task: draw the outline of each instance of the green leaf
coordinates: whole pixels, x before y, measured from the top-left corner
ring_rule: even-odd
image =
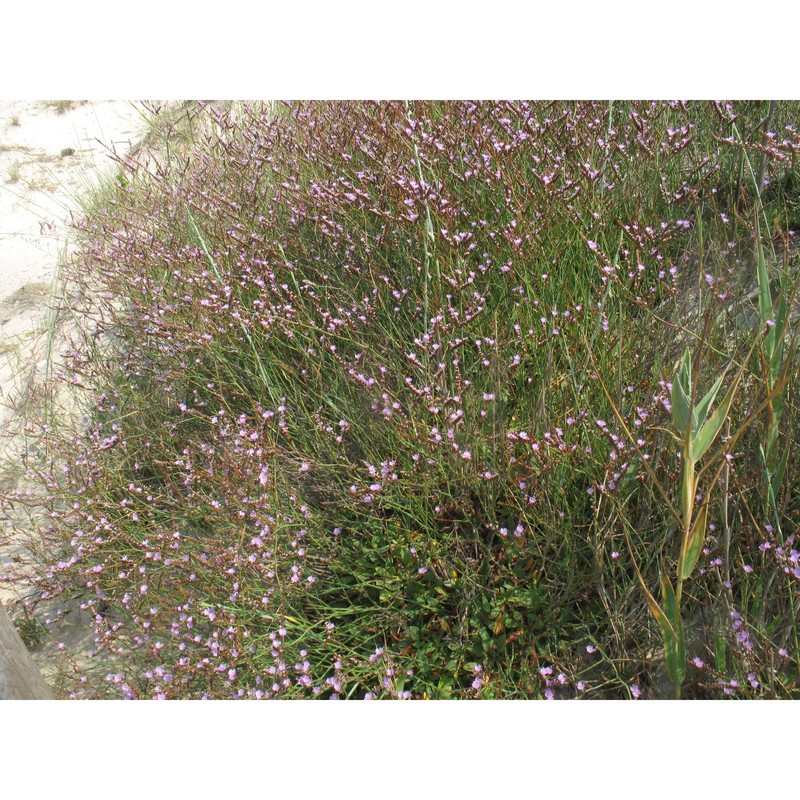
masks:
[[[776,496],[779,492],[784,476],[788,458],[789,451],[788,448],[783,451],[774,475],[772,482],[773,491]]]
[[[707,525],[708,507],[709,504],[707,500],[701,508],[696,518],[682,550],[678,566],[678,578],[682,581],[689,578],[696,564],[703,545],[705,533]]]
[[[664,611],[670,621],[674,625],[674,621],[676,617],[676,598],[674,589],[670,580],[662,564],[660,571],[661,583],[662,600],[664,607]]]
[[[453,691],[452,680],[449,676],[442,676],[439,681],[436,691],[436,698],[444,700],[451,699]]]
[[[696,435],[697,431],[704,423],[710,407],[713,403],[720,388],[724,377],[724,372],[715,382],[709,391],[697,405],[694,410],[696,413],[696,421],[693,417],[693,423],[692,434]]]
[[[681,489],[681,508],[683,516],[682,525],[684,526],[688,525],[688,521],[691,517],[697,491],[697,484],[698,480],[695,476],[695,462],[691,456],[687,453],[688,448],[684,448],[684,452],[682,468]]]
[[[678,624],[678,631],[675,638],[669,640],[665,639],[665,657],[668,674],[674,686],[678,689],[683,683],[686,669],[685,658],[685,646],[682,628]]]
[[[653,616],[656,620],[662,632],[662,636],[666,642],[668,636],[675,637],[676,633],[669,618],[667,616],[664,611],[644,584],[643,578],[639,578],[645,593],[650,611]]]
[[[691,387],[691,356],[687,347],[680,362],[676,365],[673,376],[671,398],[673,420],[680,433],[684,435],[689,428],[691,415],[690,401]]]
[[[774,456],[774,450],[777,444],[780,424],[782,418],[784,405],[783,397],[785,390],[784,392],[778,393],[773,396],[771,400],[771,418],[768,427],[768,434],[767,443],[768,451]]]
[[[660,627],[662,634],[662,638],[666,649],[668,642],[674,643],[677,639],[677,632],[661,608],[656,604],[651,604],[650,609]]]
[[[736,389],[739,381],[735,381],[728,391],[725,397],[712,416],[702,427],[692,441],[692,454],[695,464],[702,458],[716,438],[728,414]]]
[[[685,651],[684,638],[680,618],[680,610],[677,605],[675,591],[662,565],[661,570],[661,588],[665,614],[669,618],[670,626],[659,623],[661,627],[664,644],[666,665],[669,676],[676,688],[682,685],[685,674]]]
[[[762,325],[766,324],[767,320],[770,319],[773,312],[773,303],[769,286],[769,282],[762,244],[759,239],[757,246],[758,255],[757,266],[757,274],[759,305],[759,315]]]
[[[770,388],[775,385],[780,371],[780,366],[783,358],[786,314],[787,311],[785,295],[782,293],[779,301],[777,314],[775,320],[775,325],[771,327],[765,341],[765,346],[769,362],[769,370]]]

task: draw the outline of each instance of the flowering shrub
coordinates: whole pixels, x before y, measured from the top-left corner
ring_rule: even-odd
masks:
[[[468,697],[647,696],[653,681],[645,656],[650,625],[625,543],[627,531],[644,573],[657,575],[657,549],[675,559],[665,506],[649,482],[646,465],[677,487],[679,466],[665,436],[675,331],[696,337],[709,371],[719,367],[727,348],[712,336],[728,295],[739,287],[751,225],[744,210],[750,188],[739,176],[742,153],[767,159],[767,176],[794,174],[799,135],[782,120],[798,109],[781,105],[767,137],[735,138],[764,109],[750,104],[455,103],[301,103],[279,108],[202,106],[190,146],[166,141],[166,156],[121,161],[119,181],[82,225],[83,251],[73,268],[72,283],[96,288],[87,336],[75,345],[62,380],[82,387],[87,415],[84,428],[58,440],[60,469],[43,474],[58,537],[43,586],[80,593],[96,621],[99,651],[115,664],[95,692],[130,697]],[[708,287],[696,330],[678,301],[699,276]],[[694,602],[717,608],[727,593],[703,573]],[[726,542],[726,559],[748,550],[746,521]],[[757,408],[759,387],[753,379],[741,402]],[[742,475],[741,498],[764,492]],[[605,644],[602,655],[583,646],[587,638]]]

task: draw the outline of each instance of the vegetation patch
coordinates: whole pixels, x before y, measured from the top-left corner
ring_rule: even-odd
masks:
[[[607,103],[326,103],[193,105],[153,114],[152,147],[119,161],[117,173],[80,226],[83,248],[71,267],[70,283],[96,299],[73,310],[87,322],[60,380],[76,388],[86,415],[78,431],[47,422],[52,468],[36,472],[45,499],[9,501],[45,503],[54,527],[41,588],[80,596],[95,620],[100,649],[115,666],[84,689],[97,696],[249,698],[795,697],[798,589],[795,373],[797,103]],[[752,325],[730,309],[733,298],[752,308]]]

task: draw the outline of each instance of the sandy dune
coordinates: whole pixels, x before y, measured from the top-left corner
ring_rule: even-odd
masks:
[[[141,139],[146,128],[141,104],[124,101],[0,101],[0,494],[8,494],[24,486],[17,469],[28,454],[28,434],[36,434],[25,410],[36,396],[36,386],[46,379],[47,347],[60,260],[70,251],[70,225],[73,214],[79,213],[78,198],[115,168],[110,152],[124,153]],[[52,673],[63,652],[78,661],[92,642],[87,625],[81,624],[79,609],[64,608],[55,603],[38,605],[36,616],[49,628],[46,636],[32,620],[26,604],[34,594],[32,587],[6,578],[12,573],[24,574],[32,555],[20,530],[36,534],[36,520],[26,520],[8,509],[0,518],[0,601],[24,633],[26,624],[38,643],[33,656],[46,675]]]

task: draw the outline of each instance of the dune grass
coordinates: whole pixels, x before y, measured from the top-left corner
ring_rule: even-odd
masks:
[[[39,472],[54,529],[43,589],[77,594],[96,617],[99,653],[115,666],[83,683],[82,696],[173,697],[499,698],[584,697],[794,697],[797,674],[796,450],[793,233],[797,204],[797,103],[327,103],[197,105],[193,124],[177,136],[175,113],[153,115],[162,145],[120,160],[117,178],[91,203],[70,281],[94,296],[82,312],[86,331],[61,379],[79,387],[86,425],[49,439],[57,468]],[[676,411],[676,381],[687,399]]]

